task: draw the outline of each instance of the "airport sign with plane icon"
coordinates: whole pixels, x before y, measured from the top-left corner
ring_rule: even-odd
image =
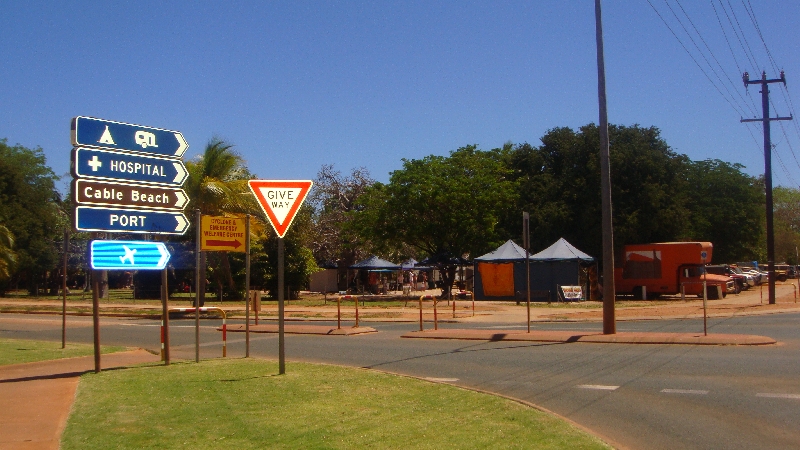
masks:
[[[82,116],[73,118],[71,128],[72,146],[102,147],[111,149],[155,154],[173,158],[181,158],[189,146],[180,132],[151,127]]]
[[[90,259],[91,267],[96,270],[161,270],[165,268],[171,256],[164,242],[138,241],[122,241],[96,240],[91,242],[90,253]]]

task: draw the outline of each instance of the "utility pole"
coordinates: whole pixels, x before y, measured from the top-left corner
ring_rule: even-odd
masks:
[[[599,126],[600,140],[601,182],[603,269],[603,334],[616,334],[615,306],[614,259],[610,168],[609,143],[606,93],[601,8],[601,0],[595,0],[596,34],[598,78]]]
[[[779,79],[767,79],[765,71],[763,70],[761,80],[750,81],[748,72],[743,73],[743,79],[745,87],[751,84],[760,84],[762,97],[762,113],[763,117],[760,119],[741,119],[741,123],[748,122],[763,122],[764,146],[765,172],[766,208],[767,246],[768,272],[768,286],[769,304],[776,304],[775,291],[775,268],[773,212],[773,203],[771,157],[771,149],[770,122],[776,120],[792,120],[792,116],[769,118],[769,93],[768,84],[780,82],[786,84],[785,76],[782,70]]]

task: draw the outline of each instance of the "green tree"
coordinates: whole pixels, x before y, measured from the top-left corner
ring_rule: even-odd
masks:
[[[301,289],[308,286],[311,274],[319,270],[312,251],[309,247],[313,234],[312,209],[309,204],[304,204],[298,212],[284,238],[284,284],[286,292],[285,298],[296,299]],[[274,298],[277,298],[278,281],[277,277],[278,265],[278,239],[273,230],[262,236],[261,241],[264,251],[263,258],[259,266],[265,269],[266,277],[264,284]]]
[[[516,210],[531,213],[531,245],[534,252],[563,237],[591,255],[602,255],[599,141],[599,131],[595,124],[590,124],[580,128],[577,132],[569,128],[556,128],[548,131],[541,139],[542,145],[537,148],[525,143],[515,147],[509,156],[509,167],[519,187],[519,202]],[[672,151],[655,127],[625,126],[609,125],[609,131],[615,247],[619,248],[626,244],[682,239],[688,237],[689,228],[684,218],[687,212],[685,171],[689,162],[688,158]],[[504,226],[510,230],[520,230],[517,211]]]
[[[352,217],[349,213],[357,209],[359,197],[375,182],[365,168],[352,169],[350,175],[345,176],[331,165],[323,165],[319,171],[313,185],[313,189],[309,196],[308,203],[311,208],[313,225],[310,229],[310,244],[315,260],[320,263],[336,263],[339,267],[342,283],[339,289],[344,291],[346,279],[345,273],[348,267],[367,256],[371,249],[360,245],[353,245],[357,240],[346,226]]]
[[[709,241],[714,245],[713,261],[723,263],[757,259],[762,255],[765,241],[764,212],[765,196],[763,187],[757,179],[742,172],[743,166],[718,160],[705,160],[692,163],[688,172],[688,205],[690,212],[683,220],[690,224],[690,234],[694,240]]]
[[[504,161],[506,157],[504,149],[482,151],[472,145],[453,150],[448,157],[431,155],[419,160],[403,160],[403,169],[391,172],[389,184],[374,183],[359,200],[359,207],[352,213],[354,226],[362,240],[368,240],[377,248],[383,248],[383,255],[406,245],[419,251],[422,255],[456,257],[481,255],[508,238],[499,232],[500,218],[508,207],[515,204],[515,190]],[[456,266],[444,262],[440,267],[444,283],[442,295],[447,295],[454,279]]]
[[[780,186],[773,189],[773,214],[775,233],[775,252],[776,262],[786,262],[792,264],[800,264],[800,259],[798,259],[798,248],[800,248],[800,191],[796,188],[784,187]]]
[[[47,164],[42,148],[29,149],[21,145],[9,146],[6,139],[0,139],[0,219],[15,239],[17,261],[9,280],[0,284],[0,292],[4,292],[9,286],[25,286],[30,292],[35,292],[46,283],[46,273],[54,268],[58,259],[58,249],[53,244],[60,241],[61,232],[68,222],[61,208],[61,198],[54,185],[58,178]]]
[[[190,200],[187,210],[191,212],[198,210],[204,215],[227,216],[241,216],[248,213],[260,218],[260,210],[246,182],[253,178],[247,167],[244,159],[233,149],[233,145],[215,137],[208,142],[203,153],[193,160],[185,162],[189,176],[184,188]],[[234,262],[228,252],[213,252],[209,255],[203,252],[204,259],[201,263],[201,279],[209,279],[215,286],[220,300],[224,299],[226,290],[232,293],[238,291],[234,278],[235,267],[243,266],[243,258],[237,255]],[[204,296],[205,283],[200,283],[201,291],[201,300]],[[196,232],[191,229],[187,235],[193,237]],[[193,227],[195,221],[192,216]]]
[[[0,224],[0,282],[9,280],[17,260],[16,254],[13,249],[14,245],[14,241],[13,234],[4,226]]]

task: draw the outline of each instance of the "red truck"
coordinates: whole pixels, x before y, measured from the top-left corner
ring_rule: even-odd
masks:
[[[662,295],[680,295],[682,287],[685,294],[703,296],[703,280],[708,284],[708,298],[715,299],[734,290],[734,281],[726,276],[707,274],[704,266],[711,261],[713,245],[709,242],[669,242],[625,246],[622,259],[615,268],[615,290],[618,295],[633,295],[636,299],[657,298]]]

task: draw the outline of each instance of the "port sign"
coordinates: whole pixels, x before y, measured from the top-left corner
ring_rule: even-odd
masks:
[[[283,238],[307,195],[313,183],[311,180],[249,180],[248,184],[273,227],[279,237]]]
[[[89,117],[79,116],[72,119],[71,136],[73,146],[79,146],[100,147],[119,150],[156,154],[174,158],[180,158],[189,146],[180,132]]]
[[[163,234],[184,234],[189,226],[189,220],[179,211],[163,211],[83,206],[78,206],[75,210],[75,230],[80,231],[86,231]]]

